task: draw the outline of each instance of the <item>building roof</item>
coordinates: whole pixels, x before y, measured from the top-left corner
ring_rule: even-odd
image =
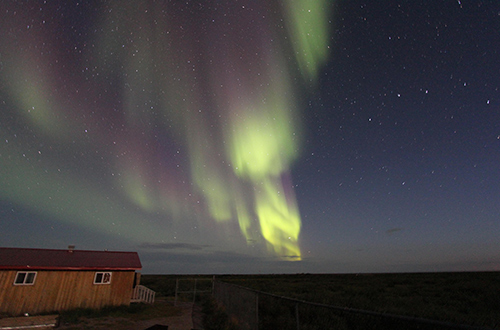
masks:
[[[0,248],[0,269],[5,270],[105,270],[134,270],[141,269],[142,266],[137,252],[103,251],[93,251],[66,249],[68,250],[44,249],[18,248]]]

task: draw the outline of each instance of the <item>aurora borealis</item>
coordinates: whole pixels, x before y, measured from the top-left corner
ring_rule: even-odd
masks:
[[[263,243],[278,257],[300,260],[301,254],[298,242],[301,222],[290,176],[290,166],[300,153],[300,124],[297,118],[297,78],[314,76],[326,59],[328,36],[326,6],[320,1],[311,1],[311,6],[299,5],[293,2],[244,5],[229,2],[219,7],[173,2],[139,1],[124,5],[119,1],[77,3],[56,7],[42,2],[31,7],[21,2],[4,3],[3,42],[4,112],[17,119],[23,134],[15,133],[20,127],[2,126],[6,151],[2,176],[8,179],[2,190],[3,199],[40,212],[49,217],[132,239],[151,238],[153,243],[166,242],[169,224],[192,222],[204,227],[211,223],[237,222],[244,240]],[[91,17],[76,17],[83,11],[75,10],[70,27],[64,12],[80,5],[93,12]],[[295,58],[287,58],[288,46],[298,48]],[[154,224],[147,218],[152,216],[161,220]],[[290,70],[295,62],[302,70]],[[274,23],[287,12],[279,25]],[[75,164],[63,164],[69,158]]]
[[[424,1],[404,5],[389,1],[381,6],[360,1],[141,1],[3,1],[0,6],[0,218],[5,230],[0,246],[63,248],[72,243],[81,249],[138,250],[147,272],[311,272],[458,269],[498,269],[500,262],[494,237],[500,233],[498,213],[499,103],[500,74],[494,40],[500,9],[497,4],[448,1],[440,5]]]

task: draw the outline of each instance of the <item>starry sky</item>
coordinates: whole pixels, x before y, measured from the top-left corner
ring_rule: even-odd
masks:
[[[63,249],[72,244],[78,249],[139,251],[144,273],[183,274],[410,272],[500,270],[500,3],[496,1],[449,0],[383,1],[338,0],[174,1],[1,1],[0,5],[0,246]]]

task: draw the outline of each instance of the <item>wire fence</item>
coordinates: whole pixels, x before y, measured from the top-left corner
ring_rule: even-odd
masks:
[[[177,301],[190,301],[194,303],[199,299],[200,295],[205,295],[212,294],[214,282],[213,278],[186,278],[182,279],[176,279],[175,298],[174,305],[177,305]]]
[[[472,326],[399,315],[314,303],[271,294],[219,281],[214,281],[213,290],[214,297],[219,304],[223,305],[227,313],[238,320],[240,329],[245,330],[265,330],[269,329],[292,330],[334,329],[343,330],[382,330],[436,330],[440,329],[449,330],[459,329],[470,330],[492,330],[489,328]]]

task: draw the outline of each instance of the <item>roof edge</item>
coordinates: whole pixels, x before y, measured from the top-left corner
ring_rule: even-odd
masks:
[[[0,270],[34,270],[32,271],[42,270],[65,271],[63,270],[70,271],[68,270],[78,271],[105,270],[124,271],[141,270],[143,267],[138,268],[134,267],[127,268],[121,267],[116,268],[110,267],[54,267],[32,266],[34,267],[26,266],[0,266]]]

